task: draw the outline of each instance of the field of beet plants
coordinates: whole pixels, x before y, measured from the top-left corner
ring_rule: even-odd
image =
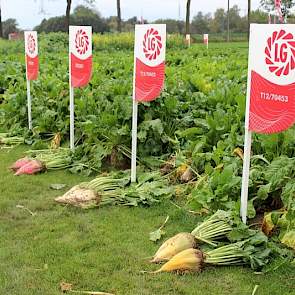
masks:
[[[82,218],[96,219],[97,228],[107,222],[111,232],[112,213],[132,223],[128,216],[149,218],[148,224],[142,224],[142,228],[134,228],[130,238],[138,238],[148,246],[137,251],[137,259],[130,252],[130,262],[114,264],[109,258],[102,266],[103,272],[107,277],[106,265],[110,266],[113,276],[116,269],[121,268],[128,273],[118,273],[119,279],[115,285],[99,278],[96,284],[83,277],[84,283],[76,276],[67,276],[66,268],[38,289],[34,285],[27,294],[59,294],[57,287],[66,292],[74,291],[73,283],[82,289],[103,289],[115,294],[207,294],[197,289],[185,289],[196,279],[192,275],[163,277],[159,274],[138,273],[142,270],[152,271],[159,269],[164,272],[197,272],[206,265],[211,266],[203,281],[198,275],[198,283],[206,289],[211,280],[224,275],[228,278],[238,267],[237,280],[253,280],[253,270],[263,275],[256,285],[247,285],[244,289],[236,283],[236,292],[217,281],[217,287],[224,289],[224,293],[208,288],[209,294],[251,294],[254,287],[256,294],[293,294],[292,284],[286,286],[286,292],[282,293],[264,280],[282,275],[282,280],[294,280],[294,261],[295,236],[295,128],[273,135],[253,135],[249,189],[248,226],[241,223],[239,216],[243,158],[245,102],[247,81],[248,43],[211,43],[208,50],[201,44],[195,44],[186,49],[180,36],[169,36],[167,42],[166,75],[165,86],[160,97],[152,102],[139,104],[138,132],[138,178],[136,184],[130,184],[131,132],[132,118],[133,38],[132,34],[94,36],[94,55],[93,76],[87,88],[75,89],[75,152],[69,151],[69,111],[68,38],[65,33],[39,35],[40,78],[31,84],[33,131],[28,131],[24,44],[20,41],[0,41],[0,150],[3,179],[9,179],[17,191],[18,181],[24,186],[26,181],[32,189],[37,185],[32,183],[39,177],[40,185],[46,184],[46,177],[57,175],[57,179],[50,179],[44,192],[39,192],[50,209],[59,212],[65,231],[67,214]],[[17,158],[35,163],[36,176],[15,176],[7,170]],[[1,196],[10,196],[9,189],[0,189],[0,207],[5,222],[19,218],[7,213],[10,207],[18,204],[18,200],[8,204]],[[122,247],[118,241],[114,242],[108,233],[105,240],[101,236],[96,243],[112,243],[109,255],[114,247]],[[17,210],[25,209],[30,217],[35,205],[26,199],[25,206],[20,204]],[[152,262],[169,262],[157,268],[143,259],[154,254]],[[7,272],[0,280],[5,291],[12,274]],[[123,282],[128,279],[129,268],[136,269],[136,274],[130,271],[130,290]],[[47,272],[48,262],[42,260],[41,273]],[[27,174],[13,166],[16,175]],[[46,205],[39,204],[35,209],[46,210]],[[77,258],[77,264],[67,268],[72,270],[82,262]],[[2,261],[8,261],[9,255],[0,256]],[[115,239],[119,239],[120,232],[114,230]],[[157,251],[160,245],[173,235],[173,237]],[[212,265],[223,265],[216,272]],[[168,288],[169,280],[176,286]],[[33,277],[20,280],[24,283]],[[94,263],[99,273],[99,264]],[[157,288],[162,284],[166,289]]]

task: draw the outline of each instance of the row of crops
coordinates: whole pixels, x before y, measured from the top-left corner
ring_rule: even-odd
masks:
[[[161,183],[159,190],[170,184],[170,189],[156,195],[152,195],[150,200],[135,203],[151,204],[155,198],[165,196],[174,197],[181,207],[199,214],[211,214],[220,209],[230,212],[235,218],[239,216],[241,181],[243,158],[243,144],[245,104],[247,77],[247,56],[248,48],[246,44],[215,44],[208,50],[201,45],[195,45],[188,49],[183,47],[183,43],[180,37],[171,36],[168,40],[166,78],[165,86],[160,98],[153,102],[139,104],[138,141],[138,161],[141,171],[156,171],[150,191],[157,187],[156,182]],[[94,36],[94,61],[93,76],[88,87],[75,91],[75,151],[71,156],[69,171],[73,173],[96,174],[102,171],[124,170],[130,168],[130,158],[132,111],[132,81],[133,67],[132,34],[120,36]],[[47,149],[53,136],[60,133],[62,146],[68,146],[69,130],[69,108],[67,35],[61,34],[40,35],[40,78],[32,85],[32,103],[33,132],[28,132],[27,125],[26,89],[23,43],[3,43],[0,52],[5,58],[0,63],[0,119],[2,131],[8,132],[13,136],[24,136],[26,142],[32,150]],[[270,135],[255,135],[253,140],[249,189],[248,218],[254,218],[271,211],[264,220],[265,231],[269,236],[277,230],[277,237],[282,240],[289,246],[295,248],[295,127],[282,133]],[[141,194],[133,191],[133,195]]]

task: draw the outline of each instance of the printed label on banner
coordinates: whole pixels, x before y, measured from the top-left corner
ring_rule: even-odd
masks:
[[[92,26],[69,26],[69,39],[70,59],[71,79],[71,83],[72,87],[81,87],[86,86],[89,82],[91,78],[92,72]]]
[[[206,44],[207,45],[209,41],[209,37],[208,34],[204,34],[203,36],[204,44]]]
[[[251,80],[250,93],[249,129],[259,133],[273,133],[282,131],[292,126],[295,121],[295,25],[261,25],[253,24],[251,27],[249,57],[249,72],[248,81]]]
[[[26,31],[24,32],[25,44],[26,65],[26,69],[27,79],[30,80],[36,80],[38,77],[39,64],[38,55],[38,47],[37,32],[35,31]]]
[[[165,73],[165,58],[166,36],[166,25],[158,25],[136,25],[135,30],[135,46],[134,50],[135,76],[135,100],[140,101],[150,101],[154,100],[159,96],[164,85]]]

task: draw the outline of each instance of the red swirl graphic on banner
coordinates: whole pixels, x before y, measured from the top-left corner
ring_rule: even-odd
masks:
[[[162,89],[164,84],[165,74],[165,64],[164,62],[155,67],[151,67],[141,62],[137,57],[136,62],[136,67],[135,90],[135,99],[138,101],[151,101],[160,95]]]
[[[251,76],[250,110],[249,129],[258,133],[273,133],[280,132],[289,128],[295,123],[295,82],[289,85],[278,85],[269,81],[254,71],[252,71]]]
[[[284,30],[283,30],[273,32],[272,36],[268,38],[267,42],[267,46],[265,48],[265,52],[266,56],[265,61],[269,68],[270,72],[275,73],[276,76],[288,76],[295,68],[295,39],[292,33],[288,33]]]
[[[30,54],[34,54],[36,49],[36,43],[35,39],[32,34],[29,34],[27,38],[27,47],[28,51]]]
[[[77,31],[75,38],[75,47],[78,53],[82,55],[83,55],[88,51],[89,45],[89,38],[84,30],[81,29]]]
[[[156,58],[160,55],[162,47],[163,47],[162,43],[162,39],[158,31],[152,28],[148,30],[144,36],[143,45],[143,50],[146,58],[150,60],[156,60]]]

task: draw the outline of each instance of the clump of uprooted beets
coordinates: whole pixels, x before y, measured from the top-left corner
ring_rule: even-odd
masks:
[[[158,250],[151,261],[153,263],[159,263],[164,261],[168,261],[177,254],[183,251],[184,250],[191,248],[196,248],[197,246],[197,240],[192,234],[184,232],[176,235],[164,242],[162,245]]]
[[[32,159],[30,160],[19,168],[17,170],[15,174],[14,174],[15,176],[24,175],[32,175],[40,172],[45,170],[45,166],[43,165],[41,161],[34,159]]]
[[[18,159],[10,168],[11,170],[15,172],[23,166],[27,164],[31,161],[31,159],[27,157],[23,157],[25,158]]]
[[[73,187],[67,192],[62,196],[55,198],[56,202],[68,205],[72,205],[76,207],[84,208],[85,209],[95,207],[99,205],[100,201],[100,196],[93,190],[88,188],[84,188],[79,185],[77,185]]]
[[[149,272],[149,273],[154,274],[162,272],[172,272],[176,271],[177,273],[194,272],[200,272],[203,266],[204,262],[204,255],[202,251],[197,249],[191,248],[182,251],[175,255],[158,270],[153,272]],[[143,271],[144,274],[147,271]]]

